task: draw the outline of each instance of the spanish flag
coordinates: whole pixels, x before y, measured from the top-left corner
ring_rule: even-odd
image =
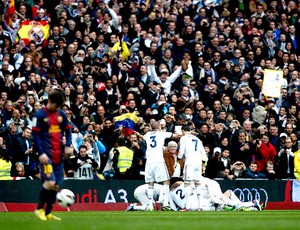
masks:
[[[133,133],[134,133],[134,127],[137,122],[138,122],[138,118],[134,112],[132,113],[128,113],[118,116],[114,118],[115,123],[115,127],[116,129],[121,127],[122,125],[122,131],[124,136],[128,136]]]
[[[12,21],[11,17],[15,12],[15,0],[6,0],[6,4],[5,8],[6,6],[5,14],[5,18],[7,25],[11,26],[12,25]]]
[[[29,20],[21,23],[21,25],[18,31],[18,38],[24,40],[24,41],[27,46],[31,40],[32,42],[32,40],[36,42],[36,44],[41,44],[45,41],[47,40],[47,39],[50,35],[50,27],[47,21],[40,21],[38,22],[33,20]]]

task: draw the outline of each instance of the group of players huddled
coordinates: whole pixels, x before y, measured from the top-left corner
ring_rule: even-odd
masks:
[[[127,211],[143,210],[144,211],[162,210],[185,211],[207,211],[224,210],[231,211],[238,210],[249,211],[256,210],[260,211],[265,209],[266,204],[256,200],[245,202],[241,202],[231,189],[223,193],[218,182],[202,176],[203,169],[202,164],[208,160],[201,140],[191,133],[190,126],[186,125],[182,125],[182,132],[179,136],[169,132],[161,131],[159,122],[154,122],[152,126],[152,130],[144,135],[144,139],[147,143],[145,177],[146,184],[140,186],[135,189],[134,194],[135,198],[142,204],[140,205],[135,203],[131,204],[127,207]],[[166,138],[180,138],[179,145],[179,151],[174,166],[175,170],[171,178],[165,163],[163,152],[164,144]],[[182,167],[177,163],[184,158],[184,166],[183,170],[178,170],[178,167]],[[163,185],[160,184],[162,181]]]

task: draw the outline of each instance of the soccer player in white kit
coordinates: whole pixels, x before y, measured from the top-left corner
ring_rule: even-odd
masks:
[[[201,202],[200,210],[204,210],[205,211],[214,209],[214,207],[219,206],[219,209],[222,209],[224,207],[229,206],[233,208],[229,210],[243,210],[243,208],[253,208],[260,211],[262,210],[262,208],[259,204],[259,201],[257,200],[247,202],[243,202],[239,200],[239,199],[232,190],[228,190],[225,192],[223,194],[220,186],[218,182],[208,178],[204,177],[202,177],[201,182],[200,180],[202,190],[201,197],[203,202]]]
[[[177,160],[181,159],[184,156],[185,160],[183,175],[186,197],[186,208],[187,210],[191,209],[192,202],[193,190],[192,183],[194,182],[198,199],[198,205],[200,208],[200,196],[201,190],[200,185],[200,181],[202,177],[202,166],[203,162],[207,161],[207,156],[201,140],[192,134],[191,134],[189,125],[182,125],[182,131],[183,135],[180,139],[179,146],[179,152]]]
[[[150,211],[153,204],[153,190],[154,182],[163,182],[164,187],[163,190],[163,208],[170,205],[169,204],[168,200],[169,196],[169,174],[164,160],[163,153],[164,143],[166,138],[171,138],[173,134],[170,132],[160,131],[160,125],[157,121],[152,124],[152,130],[146,133],[143,138],[147,144],[146,154],[145,177],[145,181],[148,185],[148,191],[149,205]]]
[[[217,182],[204,177],[201,177],[201,185],[196,188],[192,185],[192,194],[190,197],[191,203],[189,208],[187,210],[186,205],[187,205],[185,191],[186,187],[184,185],[183,181],[178,177],[176,183],[172,184],[176,178],[171,178],[170,199],[170,206],[174,211],[180,210],[189,211],[189,210],[193,211],[197,210],[206,211],[216,211],[215,205],[220,205],[224,204],[223,198],[223,194],[221,190],[220,186]],[[195,194],[198,192],[194,190],[201,190],[200,194]],[[200,202],[197,200],[200,199]]]
[[[137,203],[130,204],[126,210],[127,211],[149,211],[149,207],[148,190],[148,184],[144,184],[139,186],[134,190],[134,196],[141,204],[142,205],[135,204]],[[156,183],[154,184],[153,195],[153,200],[159,203],[160,203],[161,196],[163,193],[163,185],[161,185]]]
[[[189,209],[186,209],[186,198],[185,191],[186,187],[184,185],[181,178],[171,178],[170,197],[170,205],[171,209],[175,211],[182,210],[193,210],[209,211],[222,210],[222,208],[230,206],[231,208],[227,210],[244,210],[243,207],[247,210],[257,210],[261,211],[262,207],[257,200],[246,202],[241,202],[232,190],[228,190],[223,194],[218,182],[202,176],[201,181],[201,187],[200,185],[201,193],[200,198],[201,202],[199,207],[197,202],[200,197],[193,193],[191,197],[192,203]],[[192,190],[197,189],[193,187]],[[216,209],[217,206],[220,209]]]

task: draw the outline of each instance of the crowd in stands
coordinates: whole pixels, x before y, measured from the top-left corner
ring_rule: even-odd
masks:
[[[146,146],[142,136],[151,130],[152,122],[159,121],[162,130],[180,134],[180,126],[188,124],[194,134],[203,142],[208,158],[205,167],[205,175],[210,178],[222,178],[230,180],[244,178],[288,179],[294,178],[294,154],[299,151],[300,123],[300,44],[299,1],[289,0],[194,0],[67,0],[35,1],[15,0],[15,13],[11,16],[12,24],[0,22],[0,110],[1,120],[0,149],[0,179],[15,177],[39,179],[38,157],[31,133],[33,113],[47,104],[48,95],[55,89],[65,92],[66,101],[62,108],[66,113],[72,125],[74,155],[65,156],[65,176],[77,179],[143,179]],[[31,40],[27,46],[22,39],[16,40],[19,27],[25,20],[46,21],[50,24],[50,35],[45,41]],[[261,92],[266,69],[283,71],[280,98],[269,98]],[[132,134],[126,136],[120,127],[116,128],[114,117],[133,112],[139,117]],[[120,169],[116,155],[117,151],[133,152],[132,162],[125,171]],[[166,140],[164,155],[176,158],[178,138],[170,146]],[[0,0],[0,12],[5,19],[5,3]]]

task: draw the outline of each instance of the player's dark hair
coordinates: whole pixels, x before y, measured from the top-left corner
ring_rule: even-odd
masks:
[[[64,103],[65,100],[64,95],[62,92],[58,91],[54,91],[51,95],[50,93],[49,99],[47,100],[49,100],[53,103],[54,103],[59,107],[61,107]]]
[[[190,131],[191,130],[189,125],[183,125],[182,128],[182,130],[186,131]]]
[[[183,179],[179,177],[174,177],[170,178],[170,187],[175,183],[179,181],[183,181]]]

